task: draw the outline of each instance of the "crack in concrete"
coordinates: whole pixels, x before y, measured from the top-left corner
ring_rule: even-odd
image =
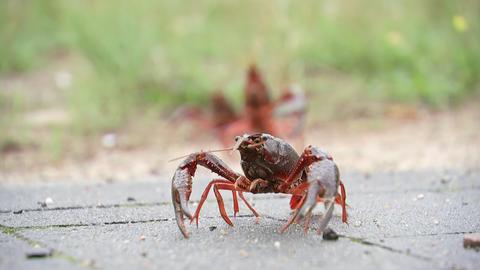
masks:
[[[105,209],[127,207],[140,207],[163,206],[171,204],[170,200],[165,202],[150,202],[144,203],[140,202],[134,203],[121,203],[109,204],[87,205],[83,206],[79,205],[68,206],[50,207],[27,208],[14,210],[10,209],[4,209],[0,210],[0,214],[7,214],[11,213],[16,214],[20,214],[28,212],[53,211],[78,210],[85,209]],[[474,185],[470,187],[466,187],[451,189],[436,188],[432,189],[428,188],[412,189],[397,191],[399,190],[378,190],[372,191],[350,192],[349,195],[364,195],[372,193],[397,193],[401,192],[405,193],[416,192],[429,192],[433,193],[452,192],[457,192],[467,190],[480,190],[480,186]],[[255,200],[265,200],[276,199],[289,198],[290,195],[284,194],[276,194],[274,195],[255,198]],[[205,201],[210,203],[217,201],[212,199]],[[200,200],[193,200],[189,203],[198,203]],[[232,201],[232,199],[224,199],[224,201]]]
[[[345,238],[350,240],[351,242],[360,244],[368,246],[372,246],[380,248],[394,253],[401,254],[419,259],[430,262],[432,262],[432,258],[427,257],[417,254],[410,252],[412,251],[398,249],[385,245],[377,243],[364,239],[365,238],[354,237],[343,235],[339,235],[339,237]]]
[[[405,193],[424,192],[436,193],[455,192],[459,192],[469,190],[480,190],[480,186],[474,185],[470,186],[451,188],[447,187],[437,188],[416,188],[397,190],[393,190],[389,189],[387,190],[377,189],[373,191],[372,191],[350,192],[348,194],[353,195],[374,193],[391,194]]]
[[[437,236],[448,235],[460,235],[465,234],[478,233],[478,231],[455,231],[457,232],[452,232],[434,233],[416,234],[412,235],[414,234],[407,235],[409,234],[401,235],[400,235],[386,236],[382,238],[391,239],[400,238],[419,237]]]
[[[346,235],[338,234],[338,236],[349,240],[355,243],[356,243],[368,246],[372,246],[376,247],[392,252],[409,256],[424,260],[425,261],[432,261],[432,259],[427,257],[416,254],[409,251],[406,251],[398,249],[385,245],[377,243],[364,239],[364,238],[348,236]],[[264,217],[273,220],[283,222],[287,222],[287,219],[283,219],[270,216],[262,216]],[[309,230],[312,231],[316,231],[316,227],[315,229],[313,225]]]
[[[57,224],[34,226],[21,226],[15,227],[5,226],[0,224],[1,227],[15,231],[20,230],[41,230],[53,228],[63,228],[86,227],[102,226],[115,225],[138,224],[152,223],[161,222],[174,221],[174,218],[160,218],[158,219],[132,220],[128,221],[113,221],[93,223],[79,223],[61,224]],[[237,215],[236,218],[241,218],[254,217],[253,215]],[[203,219],[215,219],[219,217],[206,217],[200,217]],[[232,217],[234,216],[229,216]]]
[[[117,208],[140,207],[163,206],[173,205],[171,201],[166,202],[150,202],[144,203],[140,202],[134,203],[126,203],[108,204],[88,205],[84,206],[78,205],[69,206],[49,207],[29,208],[13,210],[0,210],[0,214],[11,214],[9,213],[17,214],[21,214],[29,212],[55,211],[77,210],[88,209],[104,209]],[[268,200],[275,199],[288,198],[288,195],[275,195],[277,196],[255,198],[255,200]],[[206,200],[205,203],[218,202],[212,198],[211,200]],[[188,203],[198,204],[200,200],[193,200]],[[224,199],[225,202],[229,202],[234,201],[231,199]]]
[[[36,241],[29,239],[17,233],[22,230],[41,230],[53,228],[70,228],[81,227],[102,226],[115,225],[140,224],[174,221],[174,218],[162,218],[158,219],[137,220],[129,221],[115,221],[95,223],[58,224],[42,226],[34,226],[12,227],[1,225],[0,226],[1,231],[9,235],[13,235],[19,239],[26,241],[32,246],[32,243],[39,244]],[[423,260],[423,261],[432,262],[432,258],[431,258],[417,254],[408,250],[397,249],[387,245],[382,244],[363,238],[339,234],[339,237],[347,239],[354,243],[361,244],[361,245],[377,247],[387,251],[412,257]],[[464,234],[473,232],[446,232],[448,233],[443,233],[411,235],[400,235],[388,237],[383,238],[394,238],[428,236],[451,235]],[[286,222],[288,220],[267,215],[263,215],[260,217],[280,222]],[[236,218],[254,218],[254,215],[237,215]],[[201,219],[218,219],[219,217],[206,216]],[[80,264],[80,262],[77,258],[72,257],[76,263]],[[64,256],[69,257],[60,251],[55,251]],[[312,231],[316,231],[313,225],[310,229]],[[94,269],[91,266],[90,269]]]
[[[77,206],[50,207],[40,208],[30,208],[15,210],[7,210],[0,212],[0,213],[5,213],[22,214],[28,212],[32,212],[55,211],[77,210],[88,209],[105,209],[125,207],[142,207],[159,206],[168,205],[172,202],[154,202],[152,203],[136,203],[114,204],[101,204],[97,205]]]

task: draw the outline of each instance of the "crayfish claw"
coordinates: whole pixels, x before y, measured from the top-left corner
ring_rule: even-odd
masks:
[[[317,230],[317,234],[322,234],[326,228],[329,222],[332,217],[334,208],[334,200],[332,200],[328,203],[326,211],[323,217],[320,221],[320,224]]]
[[[191,190],[191,176],[189,173],[187,168],[178,168],[173,178],[172,183],[172,202],[174,206],[175,217],[178,226],[185,238],[189,238],[189,234],[185,226],[184,217],[185,216],[192,220],[193,218],[188,206],[188,201]]]
[[[184,219],[184,211],[180,203],[177,199],[179,199],[180,198],[179,193],[176,189],[172,189],[172,194],[175,216],[177,224],[181,232],[185,238],[189,238],[189,234],[185,226]]]

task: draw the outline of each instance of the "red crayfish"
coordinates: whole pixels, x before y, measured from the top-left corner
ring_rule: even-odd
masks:
[[[241,157],[241,165],[244,175],[239,174],[231,169],[220,159],[210,152],[201,152],[190,154],[177,168],[172,180],[172,197],[177,225],[185,238],[189,237],[184,222],[184,216],[188,217],[191,222],[196,221],[197,225],[200,211],[212,187],[218,203],[220,214],[226,223],[233,226],[232,222],[226,212],[220,190],[232,191],[233,199],[234,215],[239,211],[238,202],[238,196],[256,217],[260,216],[244,197],[243,192],[260,193],[280,193],[292,195],[290,202],[290,206],[294,211],[288,222],[279,230],[283,232],[294,222],[304,220],[305,230],[309,228],[313,209],[318,202],[325,202],[326,210],[321,220],[317,232],[322,234],[332,216],[335,203],[342,205],[342,221],[347,223],[346,200],[346,194],[344,186],[340,179],[339,171],[331,156],[327,153],[314,146],[307,146],[299,156],[290,144],[269,134],[260,133],[251,135],[235,136],[236,143],[232,150],[238,150]],[[189,209],[188,204],[192,189],[192,181],[198,165],[205,167],[223,178],[211,181],[204,190],[196,210],[192,215]]]

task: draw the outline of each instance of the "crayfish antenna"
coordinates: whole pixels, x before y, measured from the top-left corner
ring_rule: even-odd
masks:
[[[219,149],[204,151],[202,151],[200,152],[207,153],[222,152],[231,151],[235,149],[232,147],[229,148]],[[173,158],[175,159],[168,160],[168,162],[171,162],[182,159],[183,158],[185,158],[191,155],[192,154],[186,154],[188,155],[184,155],[179,157]]]

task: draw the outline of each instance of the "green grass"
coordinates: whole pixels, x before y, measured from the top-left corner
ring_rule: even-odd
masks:
[[[25,105],[24,98],[19,95],[7,95],[3,93],[0,88],[0,154],[5,151],[17,149],[22,145],[28,144],[28,131],[20,117],[22,112],[25,110]]]
[[[480,5],[478,1],[449,1],[445,0],[405,1],[285,1],[200,1],[189,3],[178,1],[130,0],[90,1],[58,0],[39,1],[4,0],[0,4],[0,72],[5,74],[43,68],[48,62],[49,56],[60,49],[85,59],[86,64],[76,76],[74,87],[69,96],[69,104],[76,128],[83,132],[115,129],[146,110],[165,110],[180,104],[206,104],[212,91],[221,87],[238,107],[241,102],[244,71],[249,62],[257,62],[278,92],[282,85],[295,81],[308,86],[307,90],[317,93],[323,102],[334,102],[329,106],[333,112],[344,103],[353,104],[359,100],[372,100],[441,106],[455,104],[478,92],[480,68],[480,33],[479,29]],[[336,78],[352,82],[356,89],[342,89],[343,84],[322,85],[323,79],[331,81]]]

